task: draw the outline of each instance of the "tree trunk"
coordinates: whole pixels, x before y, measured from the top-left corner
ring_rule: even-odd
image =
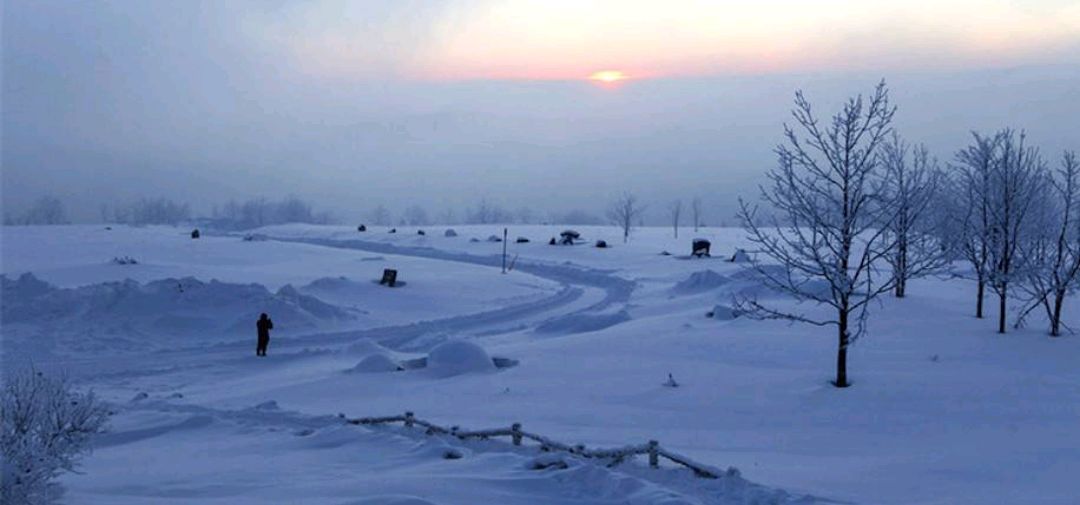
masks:
[[[984,317],[984,309],[983,311],[984,302],[985,282],[979,278],[977,286],[977,298],[976,317],[980,319]]]
[[[999,296],[999,316],[998,333],[1002,334],[1006,333],[1006,324],[1007,284],[1003,282]]]
[[[1051,336],[1056,337],[1060,335],[1061,316],[1064,297],[1065,294],[1061,292],[1056,292],[1055,296],[1053,312],[1051,320]]]
[[[837,372],[834,386],[838,388],[844,388],[849,386],[847,378],[846,364],[847,360],[847,350],[849,342],[848,325],[848,312],[846,308],[840,310],[839,316],[838,335],[839,340],[837,360]]]

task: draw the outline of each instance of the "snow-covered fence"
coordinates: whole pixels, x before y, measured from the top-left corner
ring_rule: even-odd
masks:
[[[404,415],[347,419],[348,423],[356,425],[372,425],[401,423],[406,427],[424,427],[428,435],[440,434],[453,436],[463,440],[472,438],[485,440],[496,437],[509,437],[513,445],[521,446],[526,439],[537,442],[542,451],[560,451],[587,458],[610,460],[609,466],[615,466],[630,458],[640,455],[647,455],[650,468],[658,468],[661,457],[692,470],[697,477],[713,479],[718,478],[721,472],[713,467],[696,462],[689,458],[662,448],[656,440],[650,440],[643,444],[605,449],[589,449],[580,444],[571,446],[541,435],[524,431],[519,423],[514,423],[510,427],[478,430],[462,430],[458,426],[444,427],[415,417],[412,412],[406,412]]]

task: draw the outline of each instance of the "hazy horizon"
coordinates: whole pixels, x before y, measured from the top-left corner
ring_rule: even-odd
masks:
[[[520,2],[209,3],[161,4],[122,1],[87,4],[7,2],[3,16],[3,206],[6,214],[18,212],[46,193],[62,198],[73,221],[97,221],[101,203],[124,203],[146,196],[190,202],[196,215],[230,199],[299,196],[347,221],[363,219],[378,204],[397,214],[413,204],[425,207],[433,218],[452,208],[459,216],[483,197],[508,209],[530,207],[539,215],[574,209],[600,214],[614,194],[632,190],[650,206],[646,221],[662,222],[669,201],[702,197],[710,224],[730,219],[738,195],[752,196],[769,167],[796,89],[803,89],[823,115],[847,96],[869,92],[879,79],[887,79],[898,111],[897,128],[908,140],[926,143],[937,157],[947,162],[973,131],[1022,128],[1049,159],[1080,145],[1080,8],[1058,1],[1027,2],[939,2],[864,11],[847,2],[827,2],[839,19],[787,2],[765,2],[785,13],[761,22],[760,8],[730,3],[684,5],[655,20],[648,5],[631,3],[571,22],[579,6]],[[624,71],[629,79],[605,86],[587,79],[589,71]],[[966,8],[978,13],[966,21],[940,19],[929,14],[954,15]],[[744,17],[758,22],[736,29],[733,24]]]

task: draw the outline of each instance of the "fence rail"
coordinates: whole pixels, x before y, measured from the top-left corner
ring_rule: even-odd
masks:
[[[403,415],[376,417],[366,417],[347,419],[348,423],[356,425],[376,425],[400,423],[409,428],[422,427],[428,435],[440,434],[454,436],[461,440],[472,439],[489,439],[497,437],[509,437],[513,445],[521,446],[526,439],[538,443],[542,451],[560,451],[587,458],[609,460],[608,466],[615,466],[634,456],[647,455],[649,466],[657,469],[661,458],[690,469],[696,477],[717,479],[722,472],[712,467],[696,462],[689,458],[662,448],[656,440],[650,440],[643,444],[626,446],[618,448],[590,449],[582,445],[571,445],[562,443],[541,435],[523,431],[521,423],[514,423],[508,428],[498,428],[478,430],[463,430],[456,426],[445,427],[415,417],[412,412],[407,412]]]

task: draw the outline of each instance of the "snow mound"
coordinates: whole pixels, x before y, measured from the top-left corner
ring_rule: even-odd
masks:
[[[346,370],[346,373],[372,373],[393,372],[402,370],[401,366],[389,356],[383,353],[377,353],[368,355],[364,358],[356,365],[352,368]]]
[[[690,274],[690,276],[676,284],[672,289],[672,293],[682,295],[695,294],[715,289],[730,283],[731,279],[712,270],[702,270]]]
[[[481,347],[471,342],[456,340],[451,340],[437,346],[429,352],[426,362],[426,367],[439,375],[444,377],[476,372],[492,371],[496,369],[494,362],[487,352]]]
[[[631,318],[627,311],[623,310],[610,314],[601,314],[597,315],[587,314],[571,314],[549,320],[539,325],[536,329],[538,333],[561,334],[571,334],[598,331],[630,320]]]
[[[456,237],[458,236],[457,232],[453,229],[447,229],[444,233],[445,238],[446,237]]]
[[[749,263],[753,261],[749,254],[745,249],[739,248],[735,252],[729,260],[730,262],[739,263]]]
[[[356,356],[366,356],[377,353],[388,354],[390,351],[370,338],[361,338],[348,346],[342,351],[346,354]]]

